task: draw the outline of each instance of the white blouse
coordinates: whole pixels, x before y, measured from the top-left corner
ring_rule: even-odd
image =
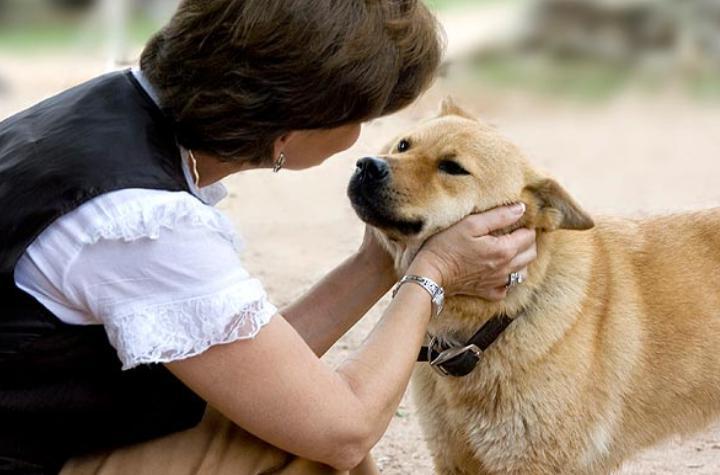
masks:
[[[107,193],[92,199],[53,222],[32,242],[16,265],[15,280],[17,286],[30,294],[63,322],[76,325],[102,324],[125,369],[142,364],[175,361],[200,354],[211,346],[254,337],[278,310],[269,302],[261,283],[246,272],[238,256],[242,243],[229,220],[212,206],[227,194],[221,183],[198,189],[190,179],[185,150],[181,150],[185,175],[192,193],[142,189],[128,189]]]

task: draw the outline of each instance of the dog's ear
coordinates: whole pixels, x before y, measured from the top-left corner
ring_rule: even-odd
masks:
[[[477,120],[473,115],[462,108],[457,104],[452,96],[446,96],[441,104],[440,111],[440,116],[442,117],[446,116],[453,115],[465,118],[472,120]]]
[[[577,230],[589,230],[595,225],[592,219],[554,179],[536,179],[524,188],[523,199],[529,207],[526,215],[530,225],[538,229],[546,231],[553,231],[558,229]]]

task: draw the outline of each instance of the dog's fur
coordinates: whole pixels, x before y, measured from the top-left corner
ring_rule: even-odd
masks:
[[[640,220],[598,217],[596,225],[557,183],[534,170],[514,145],[448,100],[438,116],[404,135],[411,147],[401,154],[397,150],[398,139],[380,156],[389,166],[390,176],[382,183],[364,184],[355,176],[348,191],[358,214],[377,229],[379,238],[396,257],[398,275],[402,275],[423,241],[471,213],[522,200],[528,207],[520,225],[537,229],[538,258],[529,268],[529,279],[498,303],[460,296],[447,298],[445,311],[430,323],[429,333],[456,343],[464,342],[488,319],[503,312],[516,319],[485,353],[475,370],[465,378],[442,377],[425,364],[418,365],[412,384],[424,431],[439,474],[525,473],[532,474],[579,473],[607,473],[617,468],[626,458],[672,434],[693,432],[703,427],[720,411],[720,213],[718,209]],[[453,160],[472,173],[468,176],[452,176],[437,169],[440,160]],[[422,224],[419,233],[408,231],[407,223]]]

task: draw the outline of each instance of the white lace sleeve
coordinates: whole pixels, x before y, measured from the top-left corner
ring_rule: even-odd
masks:
[[[53,232],[34,243],[25,261],[40,269],[57,290],[54,301],[68,310],[69,319],[81,311],[91,317],[83,323],[99,323],[105,326],[110,342],[116,349],[125,370],[141,364],[169,362],[198,355],[212,346],[254,337],[278,310],[269,301],[261,283],[250,276],[243,267],[236,250],[240,242],[227,219],[215,209],[205,205],[187,193],[145,192],[136,199],[127,199],[129,190],[104,196],[78,208],[77,213],[53,228]],[[61,262],[56,258],[63,244]]]
[[[214,294],[165,303],[132,308],[128,311],[118,310],[105,316],[105,326],[110,341],[116,349],[125,370],[140,364],[170,362],[197,355],[214,345],[228,343],[239,340],[253,338],[278,310],[268,302],[259,280],[252,279],[236,283]]]

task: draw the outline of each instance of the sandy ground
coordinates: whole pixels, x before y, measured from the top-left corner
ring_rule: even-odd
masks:
[[[647,97],[623,96],[603,105],[579,106],[476,88],[471,93],[461,94],[464,102],[522,146],[534,163],[554,174],[590,212],[639,215],[720,205],[720,109],[671,95]],[[418,120],[431,115],[450,86],[440,83],[413,107],[393,117],[379,119],[367,125],[357,145],[313,171],[272,173],[261,171],[244,173],[226,180],[231,196],[219,206],[230,216],[249,244],[243,258],[249,269],[262,280],[278,306],[290,302],[359,246],[363,229],[346,200],[345,188],[357,158],[374,153],[386,140]],[[71,55],[53,58],[0,56],[0,119],[43,97],[102,72],[103,61],[86,56]],[[620,472],[627,474],[720,474],[720,424],[697,436],[674,440],[638,456]],[[417,421],[412,400],[405,398],[388,431],[373,453],[385,474],[431,474],[432,466]],[[384,299],[326,356],[331,365],[339,362],[362,342],[386,304]]]

